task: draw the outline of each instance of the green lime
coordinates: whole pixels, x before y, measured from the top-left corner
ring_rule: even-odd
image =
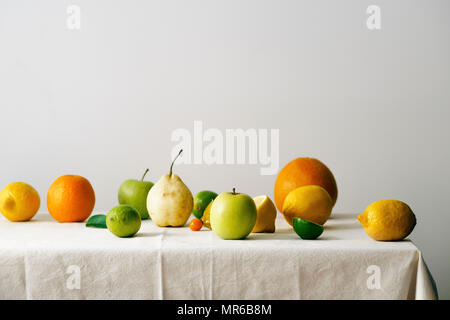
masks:
[[[294,216],[293,221],[293,227],[295,231],[302,239],[311,240],[318,238],[322,233],[324,229],[325,228],[323,226]]]
[[[201,219],[205,210],[210,203],[211,202],[217,197],[217,193],[210,191],[206,190],[200,192],[195,195],[194,200],[193,210],[192,213],[196,218]]]
[[[139,213],[132,206],[128,205],[118,205],[109,211],[106,217],[106,224],[108,229],[115,235],[119,237],[131,237],[139,231],[141,224],[141,218]]]

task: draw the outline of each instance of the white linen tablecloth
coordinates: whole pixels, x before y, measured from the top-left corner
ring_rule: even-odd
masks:
[[[58,223],[45,213],[40,213],[29,222],[13,223],[0,217],[0,299],[437,299],[437,293],[434,282],[417,247],[408,240],[396,242],[377,242],[367,236],[357,220],[355,214],[334,214],[326,224],[324,234],[317,240],[301,240],[278,213],[276,232],[271,234],[252,234],[245,240],[222,240],[209,230],[194,232],[187,227],[177,228],[159,228],[150,220],[144,220],[138,234],[132,238],[118,238],[106,229],[87,228],[84,223]]]

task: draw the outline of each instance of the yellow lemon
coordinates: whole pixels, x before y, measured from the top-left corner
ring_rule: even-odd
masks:
[[[211,229],[210,220],[210,213],[212,205],[212,204],[214,200],[212,202],[211,200],[209,204],[204,211],[203,216],[202,215],[201,219],[203,223],[203,226],[208,227],[206,228]]]
[[[270,198],[266,195],[262,195],[256,197],[253,199],[255,203],[257,210],[257,217],[255,225],[252,231],[254,233],[271,233],[275,232],[275,222],[277,210],[274,204]]]
[[[284,201],[283,205],[282,212],[287,222],[292,225],[294,216],[296,217],[322,225],[327,221],[331,214],[333,206],[333,200],[325,189],[316,185],[309,185],[307,186],[299,187],[289,192]]]
[[[404,239],[406,237],[412,232],[416,224],[416,217],[408,205],[402,201],[396,200],[379,200],[369,205],[362,214],[358,215],[358,219],[368,235],[372,238],[379,241],[391,241]]]
[[[0,193],[0,212],[9,220],[14,222],[30,220],[37,212],[40,206],[40,198],[38,192],[33,187],[26,183],[22,182],[15,182],[7,185]]]

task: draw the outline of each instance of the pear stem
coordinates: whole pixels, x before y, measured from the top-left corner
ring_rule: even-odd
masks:
[[[171,167],[170,165],[170,169],[169,176],[172,176],[172,169],[174,164],[177,159],[181,154],[183,150],[184,149],[181,149],[178,154],[174,159],[172,162]]]
[[[235,187],[233,187],[232,190],[232,194],[235,195],[236,194],[235,189]]]
[[[145,176],[149,170],[147,167],[141,179],[141,181],[143,181]]]

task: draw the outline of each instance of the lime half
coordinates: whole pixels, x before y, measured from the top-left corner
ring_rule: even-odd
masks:
[[[324,227],[321,225],[312,222],[307,220],[296,217],[294,217],[293,220],[293,227],[296,233],[303,239],[308,240],[312,240],[316,239],[323,233]]]

